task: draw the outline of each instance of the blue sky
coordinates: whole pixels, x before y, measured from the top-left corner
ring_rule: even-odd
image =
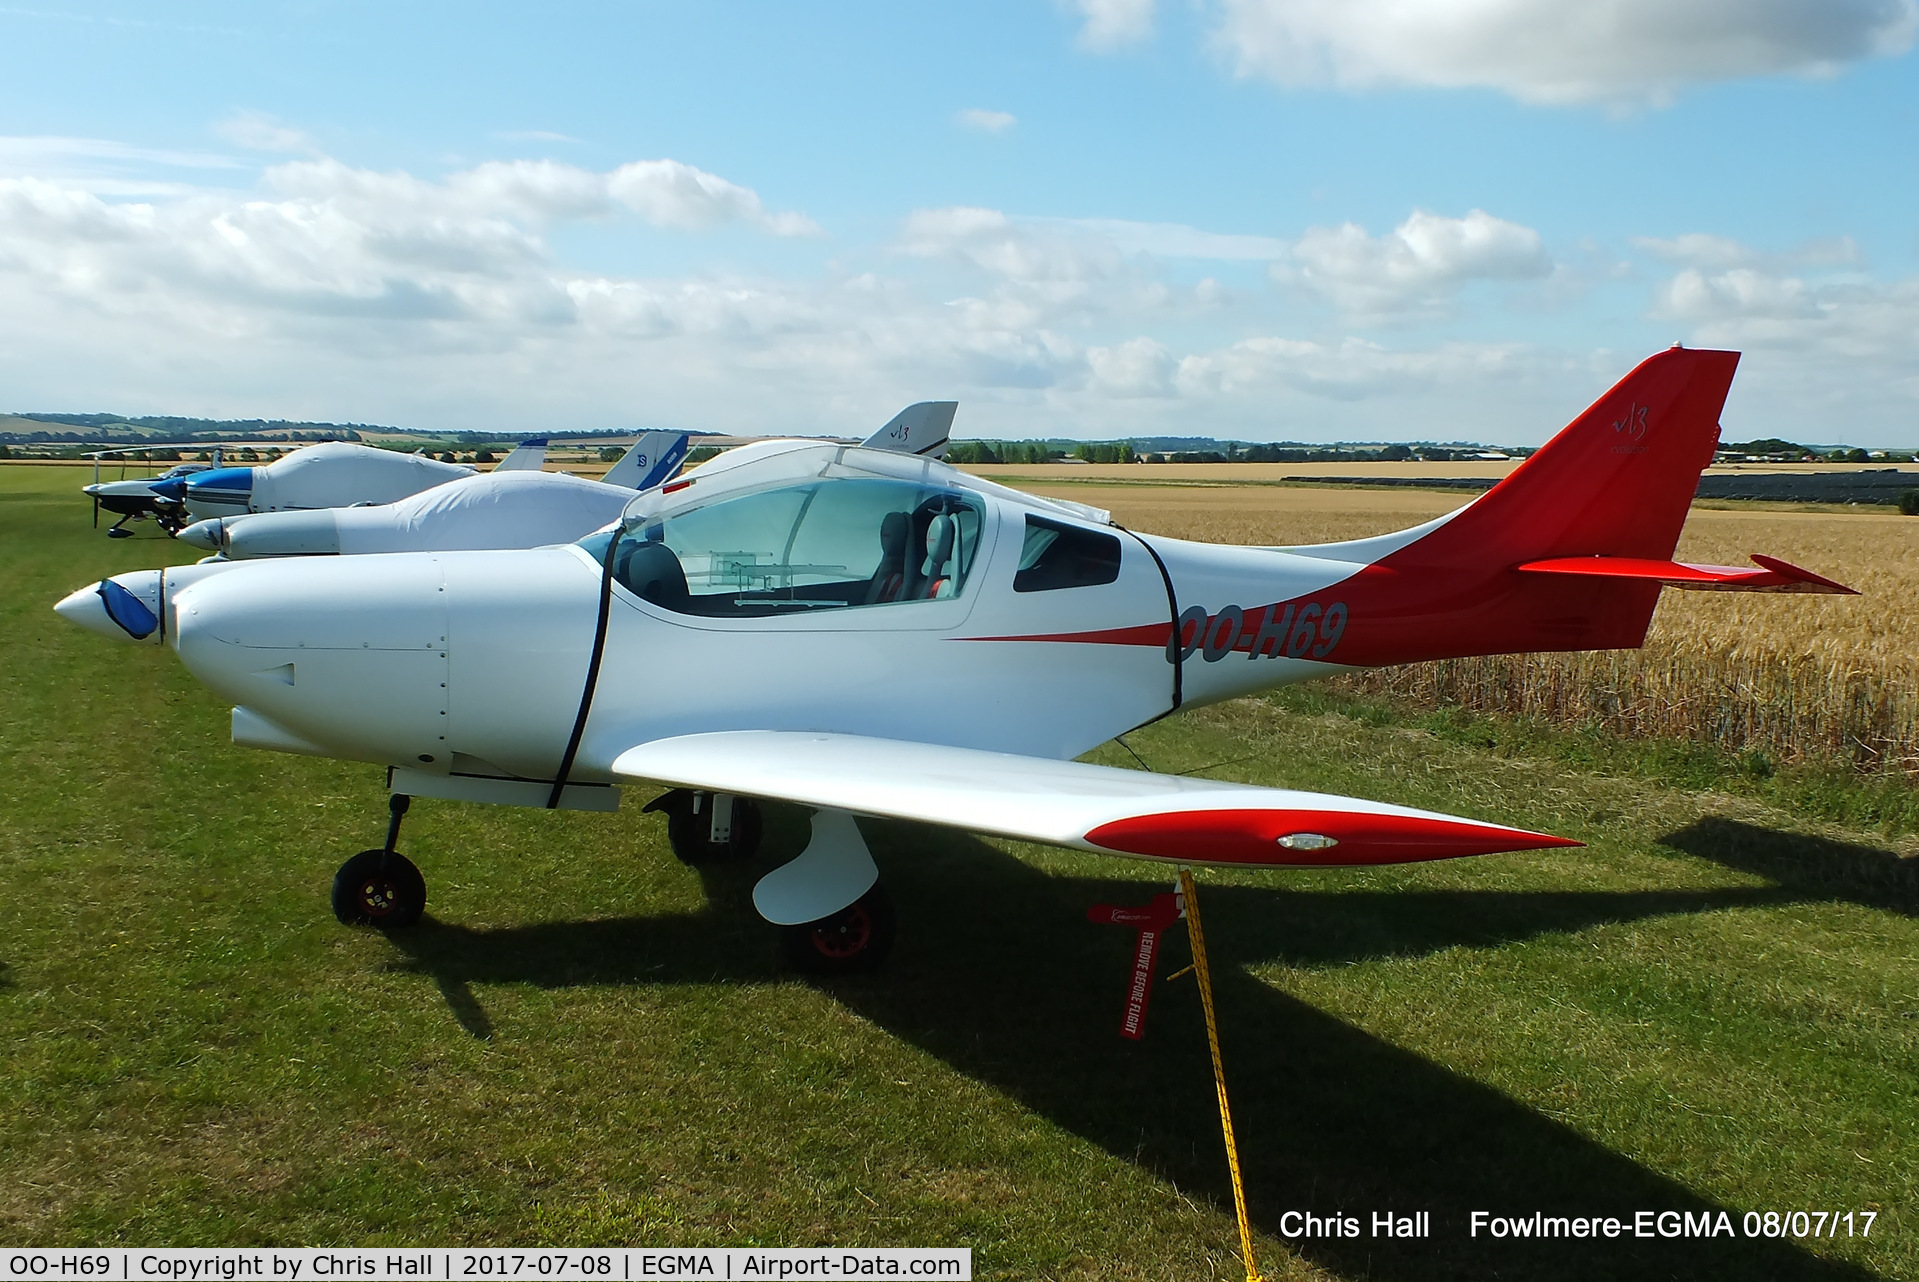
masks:
[[[350,4],[0,4],[0,408],[273,416],[527,430],[654,424],[713,430],[860,432],[914,399],[958,397],[962,436],[1214,434],[1255,439],[1543,439],[1637,360],[1674,341],[1744,350],[1726,433],[1880,445],[1919,443],[1919,125],[1913,0],[1433,0],[1009,0],[961,5]]]

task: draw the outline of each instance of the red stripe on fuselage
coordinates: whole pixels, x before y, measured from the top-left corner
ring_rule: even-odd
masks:
[[[969,637],[953,638],[958,640],[1016,642],[1043,642],[1155,646],[1163,648],[1167,645],[1171,625],[1163,622],[1118,628],[1079,632]]]

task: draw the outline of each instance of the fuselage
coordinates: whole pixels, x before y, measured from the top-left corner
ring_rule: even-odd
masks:
[[[170,499],[155,491],[154,486],[209,470],[211,465],[200,463],[187,463],[173,466],[160,476],[95,483],[82,487],[82,491],[97,502],[106,511],[119,515],[139,515],[179,506],[178,500]]]
[[[1170,710],[1307,678],[1332,669],[1338,633],[1314,626],[1257,641],[1263,603],[1310,596],[1350,575],[1357,566],[1317,558],[1138,537],[1052,510],[977,491],[963,497],[981,516],[961,585],[949,596],[702,614],[645,599],[618,576],[609,585],[603,659],[571,779],[610,781],[612,759],[635,744],[673,735],[735,729],[816,730],[1068,758]],[[568,544],[528,550],[330,558],[230,565],[165,593],[163,634],[202,682],[311,750],[420,770],[552,778],[579,713],[599,617],[604,550]],[[1118,552],[1108,581],[1016,587],[1033,516]],[[1188,613],[1181,646],[1167,645],[1176,613]],[[1330,597],[1318,613],[1341,618]]]

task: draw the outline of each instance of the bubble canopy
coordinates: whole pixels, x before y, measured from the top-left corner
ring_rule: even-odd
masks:
[[[776,477],[713,477],[747,484],[714,484],[692,502],[635,501],[620,526],[612,565],[615,581],[643,600],[674,612],[706,616],[757,616],[818,610],[888,606],[954,597],[962,592],[979,547],[985,505],[979,497],[927,473],[915,478],[880,476],[844,465],[805,469],[814,474]],[[617,531],[609,528],[579,543],[595,560],[604,560]]]

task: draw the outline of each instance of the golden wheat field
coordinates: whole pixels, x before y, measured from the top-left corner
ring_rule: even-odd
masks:
[[[1860,597],[1665,591],[1642,651],[1445,661],[1341,678],[1347,686],[1510,715],[1533,715],[1573,724],[1595,723],[1628,733],[1709,741],[1735,751],[1757,749],[1779,760],[1841,757],[1866,770],[1919,771],[1919,520],[1882,509],[1773,510],[1745,504],[1738,509],[1694,506],[1678,554],[1689,561],[1744,565],[1751,551],[1775,555],[1855,587]],[[1099,478],[1062,481],[1028,475],[1003,478],[1026,489],[1108,508],[1123,525],[1177,537],[1255,544],[1298,544],[1362,537],[1408,526],[1459,507],[1468,496],[1437,491],[1310,488],[1215,481],[1200,485],[1118,483]]]

